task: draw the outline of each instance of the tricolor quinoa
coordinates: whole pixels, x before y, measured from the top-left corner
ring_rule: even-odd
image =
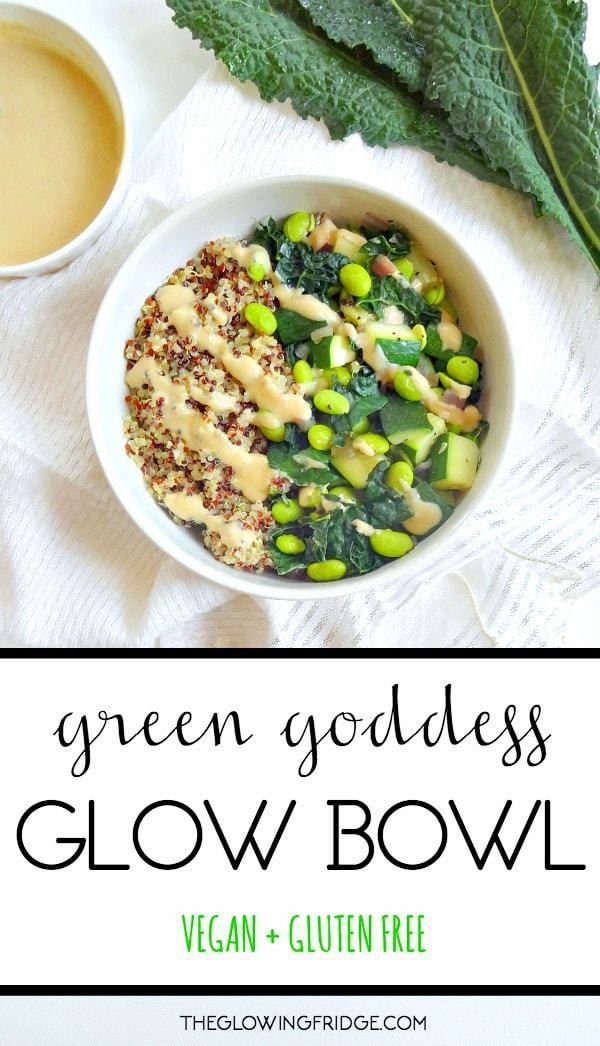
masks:
[[[232,484],[232,469],[213,456],[188,449],[182,438],[163,427],[161,401],[154,402],[147,384],[126,396],[129,412],[125,422],[126,450],[142,471],[155,498],[163,504],[168,493],[201,494],[206,508],[228,520],[236,520],[254,537],[250,545],[228,547],[221,542],[218,535],[204,527],[203,541],[216,557],[241,569],[262,571],[272,565],[265,538],[274,521],[266,503],[249,503]],[[238,354],[249,354],[286,389],[292,387],[292,374],[283,349],[274,337],[259,334],[243,320],[244,306],[253,301],[273,307],[273,288],[270,282],[255,283],[237,261],[225,253],[230,240],[216,240],[206,245],[186,266],[175,271],[166,283],[192,286],[196,296],[195,307],[204,326],[218,331]],[[136,323],[135,338],[127,342],[125,353],[129,369],[143,356],[153,357],[174,383],[200,384],[210,396],[216,391],[228,397],[228,413],[218,414],[205,403],[188,399],[200,416],[222,430],[233,443],[248,450],[267,453],[267,440],[251,422],[257,407],[245,397],[243,388],[210,353],[199,348],[189,337],[180,337],[151,295],[146,301]],[[273,478],[274,493],[286,491],[290,483],[280,474]]]

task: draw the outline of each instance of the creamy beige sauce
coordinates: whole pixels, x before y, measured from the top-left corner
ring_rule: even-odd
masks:
[[[424,535],[440,523],[442,519],[442,512],[438,504],[423,501],[417,490],[405,482],[401,482],[401,486],[405,500],[411,512],[411,517],[405,520],[402,525],[410,533],[416,536]]]
[[[374,370],[379,381],[384,384],[392,384],[395,374],[401,369],[400,365],[390,363],[380,346],[376,344],[371,335],[365,331],[358,334],[355,340],[361,349],[364,361]]]
[[[437,329],[443,345],[444,349],[457,353],[460,351],[462,344],[462,333],[458,327],[453,322],[442,321],[438,325]]]
[[[103,207],[115,183],[123,151],[123,135],[119,120],[105,95],[86,72],[67,57],[55,50],[45,38],[15,24],[0,21],[0,265],[13,265],[35,260],[62,247],[84,230]]]
[[[311,407],[301,394],[283,391],[269,375],[265,374],[260,364],[249,356],[235,354],[228,348],[226,338],[200,325],[199,317],[194,307],[195,295],[194,289],[180,284],[166,284],[156,292],[156,298],[161,310],[180,335],[191,339],[201,348],[209,352],[214,358],[219,360],[228,373],[243,386],[249,398],[261,409],[265,410],[278,419],[277,424],[306,422],[311,416]]]
[[[351,524],[356,530],[360,534],[368,537],[372,537],[377,533],[377,529],[365,521],[358,519],[354,519]]]
[[[253,263],[260,264],[264,269],[266,274],[271,272],[271,264],[269,255],[266,249],[260,245],[254,244],[250,244],[246,246],[238,242],[234,242],[227,249],[227,256],[237,261],[242,267],[246,268]]]
[[[276,295],[282,307],[293,311],[308,319],[319,321],[331,326],[334,332],[342,321],[337,312],[328,305],[312,295],[303,293],[300,289],[288,287],[274,274],[272,278]]]
[[[185,521],[204,525],[212,532],[217,534],[222,542],[229,548],[238,547],[244,547],[249,548],[256,540],[256,535],[235,521],[226,521],[222,516],[213,514],[206,509],[200,494],[188,495],[184,491],[167,494],[163,502],[175,516]]]
[[[233,469],[232,481],[252,503],[266,499],[275,473],[269,466],[266,455],[247,451],[231,442],[223,432],[211,423],[203,420],[194,409],[187,405],[188,392],[184,384],[175,384],[168,376],[163,374],[156,360],[149,357],[142,357],[126,375],[127,384],[133,389],[147,383],[152,385],[154,400],[162,399],[162,422],[169,431],[181,437],[186,445],[192,450],[211,454]]]
[[[410,375],[420,394],[423,402],[429,412],[435,414],[450,424],[461,425],[465,431],[472,431],[481,419],[481,415],[476,407],[472,405],[462,408],[452,404],[445,403],[432,389],[426,377],[422,375],[414,367],[404,366],[403,370]]]

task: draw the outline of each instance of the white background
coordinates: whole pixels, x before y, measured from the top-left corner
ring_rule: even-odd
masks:
[[[28,0],[32,5],[41,7],[66,18],[91,37],[110,59],[123,84],[133,127],[136,155],[140,152],[168,114],[177,106],[202,73],[212,65],[214,58],[202,50],[187,31],[178,30],[171,22],[171,14],[164,0]],[[569,621],[564,640],[564,646],[598,647],[597,621],[600,615],[600,585],[593,590],[576,600],[569,609]],[[600,2],[589,2],[588,53],[591,61],[597,62],[600,57]]]
[[[597,941],[600,931],[598,898],[597,745],[600,717],[594,662],[561,660],[276,660],[9,661],[0,744],[0,839],[2,866],[0,984],[392,984],[527,985],[594,984],[598,979]],[[369,718],[389,708],[391,684],[398,681],[408,721],[414,727],[443,703],[443,684],[453,682],[459,730],[466,731],[476,713],[488,708],[496,720],[511,700],[518,704],[520,721],[533,702],[542,702],[544,731],[552,733],[547,761],[539,768],[501,766],[502,744],[483,749],[469,741],[454,750],[445,744],[426,751],[420,742],[374,750],[362,740],[352,747],[322,750],[318,771],[306,781],[297,778],[298,752],[287,750],[277,735],[293,711],[315,712],[321,729],[332,715],[345,709]],[[185,953],[180,925],[181,912],[257,913],[264,929],[282,929],[290,912],[426,912],[428,954],[407,956],[355,955],[295,956],[266,942],[255,955],[215,956]],[[365,871],[326,872],[331,851],[327,798],[362,799],[376,816],[401,799],[423,799],[443,811],[449,826],[448,849],[436,865],[422,872],[402,872],[378,857]],[[92,750],[92,767],[82,780],[69,775],[73,752],[60,749],[51,735],[64,712],[124,712],[129,732],[139,728],[143,715],[156,708],[171,729],[179,712],[192,709],[196,722],[236,707],[255,740],[242,748],[197,746],[183,750],[171,742],[155,749],[136,742],[122,750],[103,735]],[[46,854],[56,854],[55,835],[77,835],[84,826],[85,804],[92,797],[97,803],[97,861],[132,862],[131,872],[89,871],[84,858],[63,871],[41,871],[29,865],[17,851],[14,828],[30,803],[57,798],[75,805],[78,814],[45,815]],[[195,862],[172,873],[154,870],[140,863],[130,844],[133,820],[148,803],[165,798],[183,800],[199,812],[206,836]],[[495,855],[483,872],[476,870],[446,806],[455,799],[474,838],[483,845],[507,798],[515,800],[505,843],[512,846],[535,799],[552,799],[554,861],[586,862],[587,872],[544,872],[542,820],[536,821],[514,871],[508,872]],[[268,872],[260,871],[251,854],[236,873],[229,867],[201,806],[208,797],[238,846],[262,797],[268,799],[274,825],[292,797],[299,803]],[[167,818],[160,824],[162,857],[179,855],[192,838]],[[409,842],[393,841],[408,856],[431,837],[418,819],[411,820]]]
[[[0,1032],[11,1046],[120,1046],[207,1046],[258,1046],[271,1042],[293,1046],[308,1041],[314,1046],[361,1046],[374,1043],[390,1046],[422,1043],[428,1046],[506,1046],[597,1046],[600,1035],[600,1000],[587,997],[479,998],[417,997],[379,998],[204,998],[0,998]],[[427,1030],[386,1033],[357,1032],[264,1034],[225,1032],[183,1032],[179,1014],[290,1014],[404,1014],[427,1017]]]

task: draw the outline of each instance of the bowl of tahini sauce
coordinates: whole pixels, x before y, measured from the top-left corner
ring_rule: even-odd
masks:
[[[69,25],[43,12],[20,5],[0,2],[0,251],[0,277],[38,275],[58,269],[80,254],[103,231],[123,194],[130,164],[130,146],[124,106],[115,78],[94,47]]]

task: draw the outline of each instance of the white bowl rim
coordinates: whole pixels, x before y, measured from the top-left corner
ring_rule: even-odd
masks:
[[[87,244],[91,244],[104,229],[107,217],[112,211],[116,203],[123,195],[130,171],[132,158],[132,143],[130,129],[130,121],[118,78],[111,63],[90,38],[63,18],[45,10],[9,0],[0,0],[0,21],[3,8],[21,9],[34,17],[54,22],[59,28],[63,28],[84,42],[92,51],[112,83],[119,106],[123,140],[120,163],[117,175],[110,193],[102,207],[89,224],[75,237],[51,253],[29,261],[13,265],[0,265],[0,279],[41,275],[57,270],[83,252]]]
[[[501,472],[514,424],[516,405],[516,383],[513,346],[501,307],[485,276],[460,241],[420,207],[370,183],[331,176],[298,174],[245,179],[211,190],[171,213],[144,237],[131,253],[111,281],[99,309],[91,332],[86,373],[86,396],[88,420],[95,451],[105,476],[116,498],[144,534],[165,553],[207,581],[240,593],[265,598],[296,600],[345,598],[377,587],[392,579],[391,572],[396,568],[396,580],[407,578],[426,561],[428,540],[420,543],[414,553],[365,574],[339,580],[329,584],[316,584],[275,575],[269,579],[271,591],[265,592],[265,574],[261,575],[262,585],[249,573],[229,567],[224,578],[211,554],[202,563],[157,532],[152,521],[147,519],[143,509],[139,509],[131,485],[121,482],[111,463],[111,454],[103,452],[103,442],[100,403],[95,394],[95,372],[101,361],[103,341],[98,334],[111,313],[112,300],[120,283],[148,249],[162,240],[172,226],[193,215],[200,205],[203,209],[213,200],[260,188],[296,183],[341,186],[360,191],[369,191],[436,226],[450,243],[468,256],[486,287],[497,314],[504,343],[508,350],[506,359],[508,384],[504,413],[506,436],[503,446],[496,449],[497,462],[494,472],[477,483],[469,493],[468,509],[461,518],[451,517],[436,533],[448,538],[481,504]]]

